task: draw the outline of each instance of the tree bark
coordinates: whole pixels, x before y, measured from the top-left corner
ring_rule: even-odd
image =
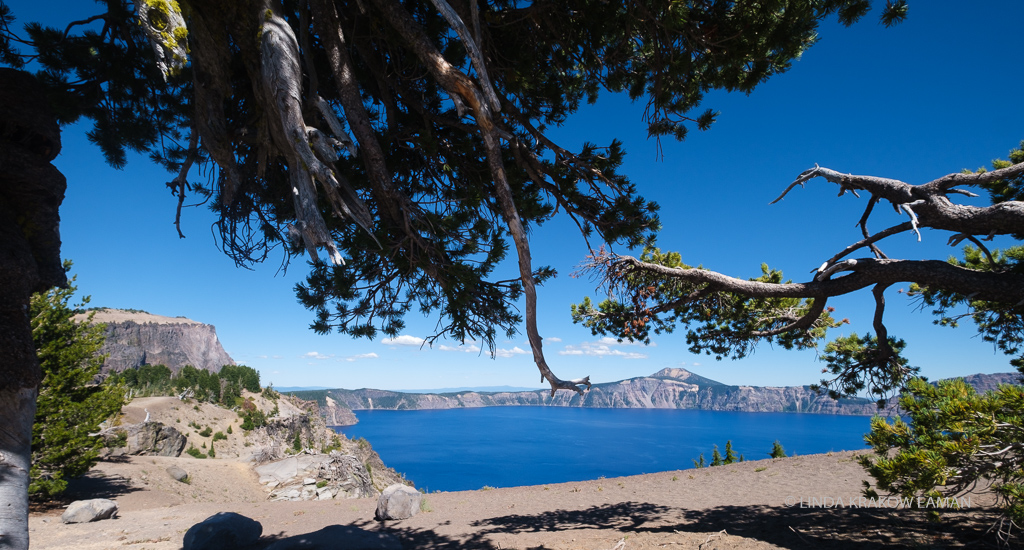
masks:
[[[28,492],[33,420],[35,415],[38,390],[34,387],[17,389],[6,387],[0,389],[0,419],[5,427],[0,430],[0,549],[24,550],[29,548],[28,517]],[[36,361],[21,360],[23,364]]]
[[[0,68],[0,427],[0,548],[28,549],[28,492],[32,429],[41,374],[32,337],[28,309],[31,293],[67,283],[61,263],[58,209],[64,197],[66,179],[49,163],[60,151],[59,127],[46,102],[44,92],[31,74]]]

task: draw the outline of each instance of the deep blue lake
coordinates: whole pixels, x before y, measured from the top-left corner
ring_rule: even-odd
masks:
[[[335,428],[350,438],[365,437],[387,465],[404,474],[421,489],[432,491],[476,490],[484,486],[501,487],[565,482],[690,468],[701,452],[709,463],[715,443],[723,454],[726,441],[731,440],[734,451],[749,460],[766,459],[776,438],[790,455],[866,449],[862,436],[869,431],[870,417],[785,413],[752,413],[688,410],[563,408],[559,407],[490,407],[442,410],[392,411],[355,411],[360,423],[354,426]]]

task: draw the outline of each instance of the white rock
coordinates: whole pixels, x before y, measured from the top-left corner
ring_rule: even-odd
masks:
[[[385,489],[378,499],[375,517],[379,520],[394,520],[410,518],[419,512],[422,499],[422,494],[412,487],[400,484],[394,484]]]
[[[61,517],[63,523],[85,523],[115,517],[118,510],[118,505],[114,501],[107,499],[93,499],[91,500],[75,501],[71,503]]]

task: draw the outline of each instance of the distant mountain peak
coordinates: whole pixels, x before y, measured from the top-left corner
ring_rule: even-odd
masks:
[[[650,378],[661,379],[670,379],[700,386],[724,386],[725,384],[702,376],[680,367],[667,367],[651,375]]]
[[[652,375],[650,376],[653,378],[670,378],[684,381],[695,375],[686,369],[675,367],[668,367],[660,370]]]

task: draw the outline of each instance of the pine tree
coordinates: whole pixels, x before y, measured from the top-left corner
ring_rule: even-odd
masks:
[[[731,464],[737,461],[737,457],[732,448],[731,440],[727,440],[725,448],[725,456],[722,464]]]
[[[871,422],[871,431],[865,438],[875,455],[861,456],[860,462],[874,479],[878,488],[905,498],[937,498],[962,496],[980,482],[991,483],[1007,521],[1000,523],[1000,534],[1010,538],[1024,526],[1024,455],[1020,451],[1024,446],[1024,385],[1003,384],[996,390],[980,395],[962,379],[944,380],[934,385],[921,378],[914,378],[898,403],[910,423],[897,416],[890,423],[886,418],[875,416]],[[876,492],[865,483],[865,496],[876,497]],[[932,507],[933,512],[953,507]]]
[[[693,460],[695,468],[704,468],[707,466],[703,453],[699,454],[699,459],[695,459]]]
[[[713,447],[712,460],[710,464],[712,466],[719,466],[723,464],[723,460],[716,444]]]
[[[68,287],[34,295],[30,307],[33,335],[44,376],[40,390],[33,432],[30,493],[39,497],[55,497],[65,490],[68,479],[82,475],[97,462],[103,439],[88,434],[98,431],[100,423],[118,412],[123,404],[123,388],[94,382],[104,358],[96,355],[105,340],[102,325],[73,321],[71,316],[82,312],[81,308],[90,301],[85,296],[80,304],[72,306],[70,302],[77,290],[72,277]],[[65,262],[65,269],[70,269],[70,262]]]
[[[695,112],[709,90],[749,91],[785,70],[816,41],[820,24],[831,17],[848,26],[868,12],[869,0],[793,0],[782,10],[766,10],[745,3],[661,0],[646,3],[585,0],[528,3],[371,0],[246,1],[242,2],[108,0],[99,4],[105,13],[53,28],[30,23],[19,37],[11,10],[0,1],[0,64],[18,68],[35,59],[44,91],[22,73],[0,76],[0,92],[46,103],[62,125],[86,118],[95,124],[88,134],[112,166],[124,166],[128,150],[146,153],[175,175],[167,185],[175,194],[179,212],[188,192],[214,199],[223,250],[240,265],[264,261],[277,249],[292,257],[308,253],[312,266],[307,281],[296,288],[300,302],[314,313],[313,330],[367,338],[399,335],[408,311],[437,314],[444,335],[457,341],[478,340],[496,352],[496,339],[524,325],[539,372],[552,388],[582,392],[590,377],[562,380],[545,363],[537,322],[536,285],[555,275],[553,268],[533,265],[528,231],[559,213],[573,219],[584,235],[633,248],[651,241],[658,226],[658,206],[642,198],[620,170],[625,153],[621,142],[583,145],[574,150],[556,144],[544,133],[608,91],[646,100],[648,134],[683,139],[690,128],[707,129],[717,116],[713,109]],[[0,242],[11,261],[0,262],[0,333],[10,334],[7,386],[0,387],[0,401],[22,403],[11,410],[30,410],[38,383],[38,366],[21,341],[28,330],[22,313],[31,293],[61,283],[59,238],[54,239],[64,181],[26,177],[1,173],[0,193],[18,189],[18,219],[0,219],[10,230]],[[27,118],[3,134],[0,151],[35,143],[32,167],[47,167],[59,149],[59,132]],[[18,477],[31,416],[8,412],[12,437],[0,433],[0,452],[21,458],[0,474]],[[27,518],[0,527],[16,548],[28,547]],[[889,26],[906,16],[906,1],[894,0],[883,7],[881,21]],[[513,280],[496,270],[511,250],[519,266]],[[14,517],[27,517],[27,501],[18,501]],[[102,20],[102,33],[88,26]]]
[[[781,443],[776,439],[773,444],[773,447],[769,455],[772,458],[782,458],[787,456],[787,455]]]

